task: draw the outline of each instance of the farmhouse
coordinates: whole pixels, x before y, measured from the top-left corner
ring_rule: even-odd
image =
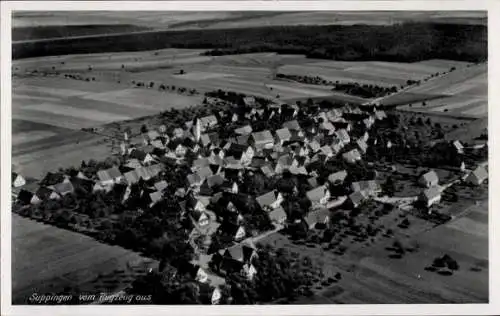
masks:
[[[17,188],[25,185],[26,184],[26,180],[20,174],[13,172],[12,171],[12,175],[11,179],[12,183],[12,187]]]
[[[441,199],[441,192],[439,187],[437,186],[432,186],[432,187],[425,189],[419,196],[419,200],[423,202],[427,207],[429,207],[434,204],[439,203]]]
[[[282,145],[286,142],[290,141],[292,135],[289,129],[287,128],[283,128],[275,131],[276,137],[275,139],[278,144]]]
[[[282,126],[282,128],[285,128],[291,131],[300,131],[301,129],[301,128],[297,120],[291,120],[293,121],[288,121],[283,123]]]
[[[367,151],[368,146],[367,146],[366,142],[362,139],[359,139],[356,141],[358,149],[362,152],[361,153],[365,154]]]
[[[105,170],[101,170],[97,172],[97,175],[101,185],[106,186],[110,186],[121,181],[123,179],[123,175],[121,173],[116,167],[113,167]]]
[[[346,129],[340,129],[335,132],[336,137],[344,144],[344,145],[350,143],[350,137]]]
[[[329,227],[330,221],[330,212],[328,209],[324,208],[319,210],[309,212],[308,214],[304,219],[304,221],[307,225],[309,229],[320,228],[320,229]]]
[[[311,203],[313,208],[326,204],[330,197],[330,193],[328,189],[325,185],[323,185],[316,188],[306,192],[306,195],[308,199]]]
[[[338,185],[343,184],[344,181],[347,176],[347,171],[343,170],[330,174],[328,177],[328,181],[333,185]]]
[[[282,224],[286,221],[287,217],[287,215],[285,211],[282,206],[280,206],[275,209],[269,212],[269,217],[271,221],[272,222],[278,224]]]
[[[365,191],[355,191],[349,195],[348,200],[345,202],[348,203],[351,207],[355,208],[359,207],[367,198],[367,197],[364,192]]]
[[[275,209],[279,207],[283,201],[283,197],[282,194],[274,190],[255,198],[257,202],[263,210],[265,210],[269,211]]]
[[[439,179],[437,173],[433,170],[430,171],[422,175],[418,180],[419,184],[425,187],[429,188],[433,186],[435,186],[439,183]]]
[[[380,185],[374,180],[367,180],[369,181],[364,181],[354,182],[351,184],[351,188],[354,192],[361,191],[367,196],[375,196],[381,192],[382,192]]]
[[[350,151],[343,154],[342,157],[345,161],[352,164],[357,162],[357,161],[361,160],[361,155],[357,149],[354,149]]]
[[[481,184],[488,178],[488,174],[485,168],[481,166],[479,166],[469,174],[465,180],[467,182],[473,185],[477,186]]]
[[[268,130],[263,130],[265,131],[258,132],[254,132],[249,140],[250,143],[257,149],[271,148],[274,144],[274,139],[270,131]]]
[[[218,125],[218,121],[215,115],[208,115],[210,116],[206,116],[199,119],[199,123],[201,128],[201,131],[203,131],[216,126]]]
[[[238,135],[250,135],[252,132],[253,131],[251,126],[250,125],[247,125],[240,127],[234,130],[234,133]]]

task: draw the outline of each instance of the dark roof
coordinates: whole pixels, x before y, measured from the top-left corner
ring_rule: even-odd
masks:
[[[142,151],[144,150],[135,149],[130,153],[129,157],[132,158],[139,159],[137,160],[142,161],[144,160],[146,156],[146,152]]]
[[[64,175],[61,173],[54,173],[48,172],[41,182],[40,183],[41,185],[48,186],[56,184],[62,182],[64,179]]]

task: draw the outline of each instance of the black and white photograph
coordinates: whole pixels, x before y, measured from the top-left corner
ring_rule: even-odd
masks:
[[[190,305],[247,305],[330,305],[405,304],[491,304],[490,232],[488,117],[488,32],[489,10],[362,10],[292,10],[164,10],[142,7],[140,11],[120,10],[119,1],[109,10],[12,10],[10,16],[9,69],[8,120],[10,137],[8,165],[2,162],[2,179],[11,176],[2,206],[2,220],[9,220],[8,261],[2,260],[2,269],[9,265],[9,304],[15,306]]]

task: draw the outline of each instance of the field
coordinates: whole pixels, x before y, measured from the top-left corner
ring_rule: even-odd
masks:
[[[399,94],[385,98],[381,103],[385,105],[403,105],[399,108],[404,110],[430,113],[443,113],[475,118],[482,118],[487,117],[488,111],[488,97],[487,64],[481,64],[457,68],[457,70],[437,78],[428,81],[418,86],[413,87]]]
[[[102,138],[75,131],[85,128],[152,115],[170,108],[182,108],[200,104],[205,92],[221,89],[290,102],[303,101],[309,98],[361,104],[368,100],[333,91],[326,86],[304,84],[272,78],[273,68],[276,72],[314,76],[318,75],[330,80],[349,81],[388,86],[404,84],[408,79],[420,80],[432,74],[444,72],[455,66],[456,71],[385,99],[384,104],[396,103],[401,104],[412,102],[416,99],[427,101],[425,112],[443,114],[443,108],[448,108],[450,113],[469,116],[486,114],[486,97],[483,90],[486,86],[486,65],[471,66],[467,63],[443,60],[431,60],[414,63],[364,62],[329,61],[309,58],[299,55],[281,55],[274,53],[259,53],[224,56],[199,56],[203,50],[189,49],[164,49],[155,51],[58,56],[17,60],[13,64],[13,77],[12,117],[14,121],[23,121],[24,128],[18,128],[19,124],[13,124],[13,151],[15,164],[29,176],[36,176],[57,167],[79,164],[82,158],[78,152],[84,152],[85,159],[106,157],[111,147]],[[177,88],[195,89],[196,93],[179,92]],[[135,87],[138,81],[147,86],[153,82],[153,88]],[[67,78],[63,75],[80,76],[79,80]],[[174,89],[158,90],[161,84]],[[411,111],[420,111],[418,105],[414,103]],[[27,75],[35,71],[39,74]],[[39,73],[49,73],[46,77]]]
[[[135,275],[145,272],[148,266],[156,264],[151,260],[119,247],[102,244],[89,237],[47,225],[12,214],[12,291],[13,304],[26,304],[28,297],[35,293],[54,293],[91,292],[96,293],[105,292],[109,293],[117,289],[123,289],[132,281]]]
[[[397,211],[385,216],[380,222],[386,228],[392,228],[396,234],[394,238],[380,237],[363,244],[350,240],[347,236],[341,243],[348,248],[344,255],[334,254],[333,250],[296,244],[281,234],[271,235],[263,241],[278,246],[286,246],[289,250],[309,255],[315,262],[320,262],[327,278],[337,272],[342,273],[342,279],[331,286],[317,287],[312,298],[301,298],[293,304],[314,304],[337,303],[345,304],[420,303],[488,303],[488,203],[487,199],[471,206],[463,207],[461,216],[444,225],[435,227],[423,220]],[[460,268],[450,275],[444,271],[440,273],[427,269],[435,258],[448,254],[459,263]],[[406,247],[414,248],[414,252],[408,252],[401,258],[396,257],[390,250],[394,240],[398,240]],[[401,229],[396,226],[401,220],[400,214],[410,220],[411,226],[407,229]]]

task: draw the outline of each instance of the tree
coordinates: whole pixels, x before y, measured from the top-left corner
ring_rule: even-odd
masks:
[[[446,266],[446,264],[444,260],[442,259],[444,258],[439,257],[437,258],[435,258],[432,264],[433,267],[438,268],[442,268]]]
[[[448,259],[447,266],[449,269],[454,271],[459,270],[459,265],[457,261],[453,259],[449,260]]]
[[[148,129],[146,125],[144,123],[141,127],[140,131],[142,132],[140,133],[144,133],[143,134],[148,132]]]

